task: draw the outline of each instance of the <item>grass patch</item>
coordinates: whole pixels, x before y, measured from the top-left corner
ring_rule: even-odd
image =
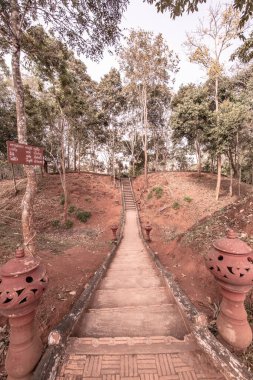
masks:
[[[84,223],[91,217],[91,213],[86,211],[84,211],[79,209],[79,210],[76,211],[76,218],[82,222]]]
[[[68,209],[68,213],[72,214],[76,211],[76,207],[74,205],[70,205]]]
[[[163,193],[163,188],[160,186],[155,186],[157,187],[153,187],[153,188],[149,193],[147,197],[149,199],[151,199],[153,195],[158,199],[162,197]]]
[[[60,221],[58,220],[52,220],[51,222],[51,226],[55,228],[59,228],[60,226]]]
[[[66,220],[65,224],[64,222],[64,227],[65,229],[69,229],[73,227],[73,221],[69,220]]]
[[[192,198],[190,196],[186,196],[182,199],[185,199],[183,200],[189,203],[192,202]]]
[[[175,201],[172,205],[172,208],[176,210],[180,208],[180,206],[179,202]]]

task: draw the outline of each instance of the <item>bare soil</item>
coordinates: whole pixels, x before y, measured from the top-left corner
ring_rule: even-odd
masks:
[[[62,192],[59,175],[48,175],[42,178],[38,176],[38,190],[35,202],[35,224],[37,233],[38,255],[46,267],[49,277],[49,285],[40,305],[37,314],[43,341],[46,342],[49,331],[57,324],[70,309],[75,300],[80,294],[91,277],[101,264],[112,247],[112,236],[111,225],[119,222],[121,210],[121,196],[119,188],[114,188],[110,176],[81,173],[68,173],[67,177],[70,200],[69,205],[91,213],[91,217],[84,224],[77,219],[74,212],[68,214],[68,219],[73,222],[73,227],[68,229],[62,227],[63,209],[61,202]],[[0,225],[0,265],[4,264],[9,258],[13,257],[16,246],[21,243],[21,202],[25,187],[25,180],[21,180],[18,184],[19,193],[14,197],[12,181],[5,180],[0,182],[0,208],[1,212]],[[3,370],[4,344],[8,337],[5,318],[0,317],[0,333],[3,339],[0,345],[0,377]],[[61,225],[54,228],[55,223]]]
[[[150,247],[158,254],[161,261],[168,270],[173,273],[176,280],[198,310],[203,312],[208,316],[211,329],[215,330],[215,322],[221,301],[218,288],[212,276],[206,268],[204,258],[213,241],[225,235],[229,228],[234,229],[244,241],[253,247],[253,206],[252,185],[241,184],[241,197],[238,197],[238,183],[234,183],[235,196],[229,197],[229,179],[222,177],[221,194],[219,201],[215,201],[216,176],[209,174],[203,174],[199,177],[196,173],[169,173],[156,173],[148,175],[148,188],[144,191],[144,176],[135,179],[134,184],[135,196],[140,208],[141,225],[145,236],[145,224],[149,221],[152,226]],[[243,357],[244,362],[253,369],[253,347],[250,347]],[[249,319],[253,324],[253,301],[250,293],[247,300],[247,306]],[[157,197],[155,189],[158,187],[163,188],[162,192]]]

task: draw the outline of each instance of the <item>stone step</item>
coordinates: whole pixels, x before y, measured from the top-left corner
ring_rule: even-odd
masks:
[[[105,278],[108,277],[114,278],[119,277],[123,279],[124,279],[130,276],[130,277],[134,277],[134,276],[138,277],[145,276],[143,277],[148,277],[157,276],[156,272],[151,268],[146,268],[148,267],[142,268],[135,268],[133,267],[129,269],[130,268],[119,268],[116,267],[109,269],[107,273]]]
[[[92,305],[93,309],[102,308],[110,308],[132,306],[143,306],[165,304],[174,303],[173,296],[168,292],[166,288],[161,287],[159,288],[149,288],[144,289],[140,288],[136,289],[136,288],[127,290],[127,298],[125,289],[109,290],[99,290],[95,292],[95,296]]]
[[[154,305],[150,306],[139,306],[120,308],[98,309],[91,309],[81,317],[75,329],[73,336],[82,337],[92,336],[93,337],[117,337],[160,336],[172,336],[178,339],[183,339],[185,335],[189,332],[183,320],[179,314],[178,309],[176,305]]]
[[[190,334],[185,336],[184,341],[171,336],[161,336],[139,337],[108,337],[104,338],[82,337],[84,338],[70,337],[68,340],[68,344],[66,350],[66,354],[74,354],[78,355],[82,354],[87,355],[99,355],[104,354],[109,356],[112,355],[137,355],[167,353],[172,353],[194,351],[199,349],[192,334]]]
[[[150,277],[136,277],[124,276],[126,277],[120,276],[115,276],[112,278],[111,276],[110,278],[106,277],[101,281],[100,289],[119,289],[138,288],[142,288],[159,287],[163,286],[163,282],[161,278],[159,277],[154,276]]]

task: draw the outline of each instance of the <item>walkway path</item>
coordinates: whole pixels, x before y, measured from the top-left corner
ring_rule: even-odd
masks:
[[[199,350],[171,294],[165,285],[162,278],[155,268],[139,236],[137,222],[137,216],[129,182],[126,180],[123,185],[126,208],[126,221],[123,240],[105,278],[102,281],[99,288],[96,292],[90,308],[82,317],[72,336],[69,340],[62,367],[56,380],[128,380],[217,380],[225,379],[212,366],[207,359]]]

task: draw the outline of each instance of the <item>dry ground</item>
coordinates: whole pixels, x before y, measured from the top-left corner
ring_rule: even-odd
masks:
[[[153,250],[157,252],[162,263],[172,273],[177,281],[196,307],[201,311],[206,313],[209,318],[210,326],[214,326],[220,302],[219,292],[212,275],[206,270],[204,256],[211,246],[214,240],[225,235],[227,230],[231,228],[238,232],[240,237],[253,247],[253,198],[252,193],[253,187],[242,183],[240,199],[236,194],[238,190],[236,182],[234,188],[235,196],[229,197],[229,180],[223,177],[222,182],[221,196],[218,202],[215,201],[215,194],[216,176],[209,174],[202,174],[200,178],[196,173],[169,173],[158,173],[150,174],[148,178],[148,189],[144,192],[144,179],[142,175],[134,181],[135,199],[140,202],[140,209],[141,223],[145,234],[144,226],[147,221],[151,222],[153,229],[151,233],[152,240],[150,244]],[[250,295],[247,300],[247,304],[250,322],[253,322],[253,302]],[[253,346],[247,352],[245,357],[249,359],[247,364],[251,365],[253,370]],[[154,189],[158,187],[163,189],[161,197],[157,197]]]
[[[38,310],[38,316],[42,337],[45,343],[49,331],[58,323],[69,310],[74,301],[81,293],[85,285],[100,265],[112,247],[112,238],[111,225],[119,222],[121,210],[121,195],[119,190],[113,187],[110,177],[101,175],[69,173],[67,177],[70,199],[70,204],[83,210],[91,212],[91,216],[86,223],[79,222],[73,213],[69,215],[69,219],[73,221],[73,227],[69,229],[62,227],[52,227],[56,220],[62,222],[63,207],[61,203],[62,193],[59,175],[49,175],[43,178],[38,177],[38,190],[35,202],[35,224],[37,233],[38,255],[46,266],[49,277],[49,285]],[[25,186],[25,179],[18,183],[19,194],[14,196],[11,181],[0,181],[0,264],[4,263],[13,256],[17,244],[21,243],[21,230],[20,226],[21,208],[21,201]],[[6,319],[0,317],[0,335],[7,339]],[[0,356],[4,349],[4,345],[0,345]]]

